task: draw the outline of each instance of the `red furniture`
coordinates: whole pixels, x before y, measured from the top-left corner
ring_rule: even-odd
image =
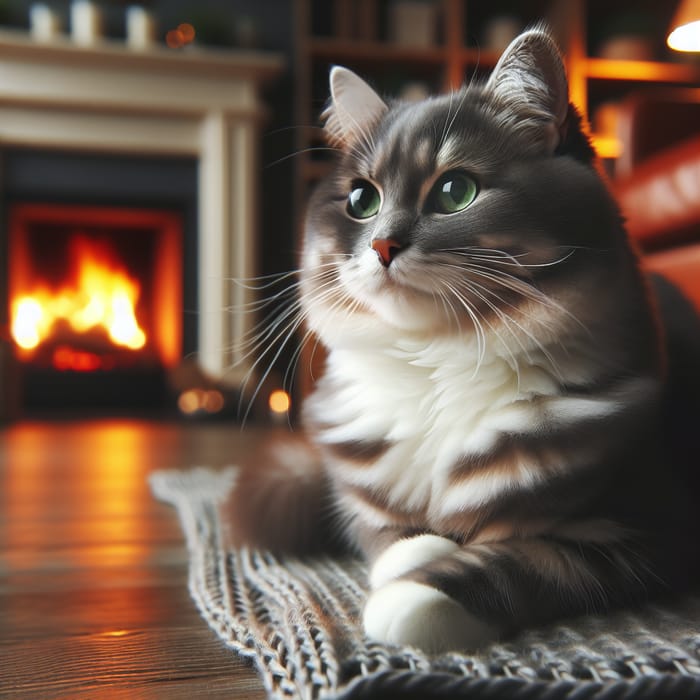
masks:
[[[624,117],[630,127],[626,131],[632,138],[624,144],[628,152],[627,160],[634,165],[629,173],[613,181],[612,185],[626,219],[628,232],[642,253],[645,267],[662,274],[676,284],[700,311],[700,114],[699,103],[691,102],[686,105],[693,118],[678,119],[684,126],[683,130],[675,129],[673,115],[684,113],[678,104],[668,112],[663,111],[656,100],[632,100]],[[664,134],[667,143],[679,135],[683,139],[665,148],[661,147],[660,134]],[[644,132],[653,135],[654,146],[640,140]],[[687,137],[688,127],[692,123],[695,135]],[[697,94],[697,91],[682,91],[683,96]]]

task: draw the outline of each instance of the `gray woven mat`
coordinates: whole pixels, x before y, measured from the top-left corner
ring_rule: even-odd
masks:
[[[640,613],[621,613],[605,617],[591,617],[526,633],[510,643],[494,645],[480,654],[449,654],[430,658],[411,648],[388,647],[365,638],[358,621],[366,590],[366,568],[357,560],[316,559],[305,563],[294,559],[279,560],[264,552],[224,548],[217,507],[235,483],[235,469],[216,472],[199,468],[186,472],[159,472],[151,478],[155,496],[177,507],[190,555],[189,583],[191,595],[208,624],[230,648],[256,665],[270,698],[456,698],[583,699],[700,698],[700,599],[691,597],[672,607],[650,606]]]

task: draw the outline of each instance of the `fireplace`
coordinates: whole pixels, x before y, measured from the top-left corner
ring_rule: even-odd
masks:
[[[167,402],[167,372],[176,368],[183,358],[183,217],[175,212],[150,209],[35,203],[9,206],[8,277],[9,328],[23,393],[23,405],[26,410],[88,406],[150,405]]]
[[[236,353],[237,341],[249,331],[255,320],[241,311],[252,302],[250,288],[230,281],[252,277],[256,267],[257,128],[264,113],[258,99],[259,85],[277,75],[282,64],[276,56],[242,52],[172,52],[160,47],[136,52],[115,41],[83,48],[62,37],[40,45],[21,33],[0,32],[0,202],[4,224],[0,246],[7,263],[0,272],[0,320],[3,330],[0,349],[0,418],[18,394],[20,408],[59,409],[73,401],[87,406],[124,401],[137,408],[150,398],[162,403],[172,375],[184,363],[195,363],[206,390],[214,386],[237,392],[252,363]],[[98,279],[103,289],[90,303],[85,288]],[[168,396],[173,407],[178,397]]]

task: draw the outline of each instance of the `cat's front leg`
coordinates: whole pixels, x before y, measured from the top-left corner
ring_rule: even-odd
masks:
[[[414,646],[433,653],[451,650],[473,650],[524,627],[543,623],[565,615],[604,610],[613,599],[617,602],[636,587],[639,594],[641,587],[640,566],[631,558],[627,547],[604,546],[542,537],[515,539],[489,544],[463,545],[430,533],[395,541],[373,561],[370,573],[371,590],[363,615],[363,624],[370,637],[389,643]]]
[[[364,609],[363,618],[364,629],[370,637],[393,644],[415,646],[429,652],[437,652],[449,649],[463,649],[481,646],[498,637],[498,629],[469,612],[464,606],[435,586],[410,579],[410,572],[430,567],[431,563],[458,555],[462,547],[452,540],[432,534],[422,534],[417,536],[398,539],[380,554],[373,562],[370,572],[371,592]]]

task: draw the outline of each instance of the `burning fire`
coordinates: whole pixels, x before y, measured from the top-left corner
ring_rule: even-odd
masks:
[[[20,294],[11,302],[11,333],[18,346],[27,351],[32,351],[51,336],[59,322],[66,322],[77,333],[81,334],[100,328],[104,329],[114,345],[134,350],[142,349],[146,343],[146,335],[139,325],[135,312],[141,289],[138,283],[114,261],[114,254],[109,247],[83,236],[75,236],[71,242],[70,258],[74,266],[67,282],[57,290],[41,284],[29,292]]]

